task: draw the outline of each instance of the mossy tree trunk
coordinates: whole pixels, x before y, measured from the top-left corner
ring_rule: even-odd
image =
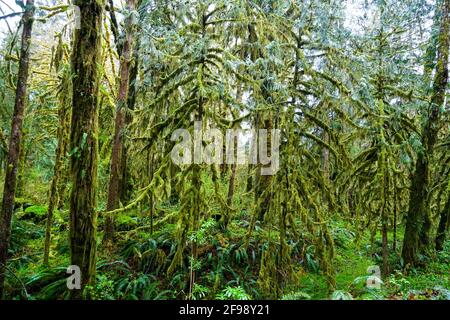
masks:
[[[434,150],[441,124],[442,107],[445,101],[445,94],[448,81],[448,63],[450,39],[450,0],[445,0],[443,4],[441,28],[439,34],[436,70],[433,86],[431,101],[428,111],[428,117],[422,132],[422,145],[423,149],[418,154],[415,172],[412,179],[412,189],[410,195],[409,207],[405,232],[402,254],[405,264],[413,266],[420,264],[419,255],[425,251],[429,243],[431,225],[430,210],[428,195],[430,188],[430,160],[433,156]]]
[[[256,215],[259,221],[264,221],[265,215],[268,211],[269,206],[273,195],[271,189],[271,185],[273,176],[269,175],[262,175],[261,172],[262,165],[259,163],[257,166],[255,180],[255,202],[257,205],[256,211]],[[262,129],[267,130],[268,135],[267,144],[267,150],[272,150],[271,142],[270,138],[272,133],[273,127],[272,115],[270,114],[259,114],[257,122],[258,126],[256,130]],[[258,157],[260,162],[260,155],[259,153]],[[272,154],[269,156],[273,156]]]
[[[258,151],[258,163],[255,167],[256,169],[253,186],[255,191],[256,216],[259,221],[263,221],[269,205],[272,199],[271,184],[273,176],[267,175],[262,175],[261,170],[262,166],[260,162],[261,159]],[[270,137],[272,133],[273,125],[273,116],[271,111],[264,111],[256,113],[255,124],[255,129],[257,133],[260,129],[267,130],[268,136],[267,143],[267,150],[271,150],[271,142]],[[271,80],[264,79],[260,85],[261,97],[265,104],[270,105],[273,101],[272,96],[273,84]],[[249,35],[248,40],[250,44],[255,44],[259,41],[255,25],[250,24],[248,25]],[[264,58],[263,51],[253,48],[249,52],[250,60],[255,61],[260,58]],[[248,180],[248,190],[252,183]],[[259,136],[256,148],[259,148]]]
[[[7,140],[1,128],[0,129],[0,173],[2,173],[4,163],[5,159],[4,158],[8,151]]]
[[[110,178],[109,185],[107,207],[107,212],[112,211],[118,208],[120,197],[121,185],[124,181],[120,171],[123,165],[124,137],[124,130],[128,99],[130,73],[133,55],[133,19],[130,15],[125,23],[127,27],[125,43],[123,45],[120,64],[120,81],[115,123],[115,131],[113,139],[113,144],[111,160]],[[108,214],[105,219],[105,242],[112,241],[114,236],[114,217]],[[127,0],[128,9],[131,11],[135,10],[135,0]]]
[[[27,0],[25,11],[22,18],[23,29],[22,33],[20,57],[13,118],[12,120],[5,179],[2,206],[0,214],[0,300],[3,296],[4,292],[4,284],[11,231],[11,223],[14,207],[18,168],[19,159],[21,151],[22,137],[22,131],[24,116],[25,104],[27,100],[27,83],[29,75],[30,53],[32,31],[35,9],[34,4],[34,0]]]
[[[448,231],[450,224],[450,195],[449,195],[445,206],[440,215],[440,220],[437,233],[436,240],[436,250],[441,251],[443,250],[444,244],[446,238],[446,234]]]
[[[70,101],[69,97],[71,88],[71,80],[68,79],[69,73],[68,75],[63,77],[63,89],[59,100],[60,104],[58,113],[59,123],[57,131],[57,144],[53,178],[50,189],[49,200],[47,215],[46,227],[44,247],[44,256],[43,261],[44,265],[49,265],[49,257],[51,241],[51,230],[53,223],[53,214],[55,209],[60,209],[61,198],[63,198],[63,189],[61,189],[61,182],[64,170],[65,170],[65,157],[67,148],[69,131]]]
[[[26,146],[25,141],[27,139],[26,134],[22,129],[21,139],[21,143],[19,157],[17,178],[16,187],[16,197],[21,198],[24,196],[24,187],[25,181],[24,183],[25,169],[25,161],[27,154]],[[26,101],[25,104],[27,103]]]
[[[73,88],[71,133],[70,137],[71,163],[70,167],[72,182],[72,187],[70,199],[70,228],[71,264],[79,266],[81,271],[81,290],[72,290],[71,299],[81,299],[84,288],[94,280],[96,265],[96,244],[97,210],[96,206],[97,186],[98,138],[98,115],[99,67],[97,63],[101,60],[102,18],[104,4],[103,0],[77,0],[74,4],[78,6],[82,17],[80,28],[75,31],[72,58]]]
[[[135,109],[137,94],[137,87],[139,60],[139,42],[136,35],[133,57],[133,61],[130,72],[129,83],[128,101],[127,103],[128,111],[125,117],[125,126],[131,124],[132,120],[132,116],[130,113]],[[130,149],[130,145],[125,143],[124,143],[122,147],[123,148],[122,155],[123,153],[122,160],[121,172],[122,174],[121,181],[120,200],[124,203],[129,202],[132,196],[133,185],[132,178],[129,165],[128,164],[128,156]]]

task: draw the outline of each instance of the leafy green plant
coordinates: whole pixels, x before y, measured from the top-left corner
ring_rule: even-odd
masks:
[[[22,212],[24,213],[19,214],[18,217],[23,220],[30,220],[34,222],[38,223],[45,219],[48,210],[47,206],[44,206],[34,205],[27,208]]]
[[[97,274],[96,281],[95,285],[86,287],[86,294],[93,300],[115,300],[114,281],[105,274]]]
[[[32,240],[41,239],[44,235],[44,231],[41,227],[34,224],[34,223],[13,218],[11,234],[10,250],[11,254],[16,254],[20,249],[24,247]],[[24,257],[22,257],[26,260],[30,260]]]
[[[311,300],[311,296],[310,295],[306,293],[301,291],[296,291],[298,292],[294,292],[286,294],[281,297],[281,300]]]
[[[203,245],[211,241],[212,241],[212,233],[213,229],[217,227],[217,222],[213,219],[209,219],[205,221],[204,221],[201,226],[198,230],[191,233],[189,237],[189,240],[198,244],[199,245]]]
[[[24,281],[29,293],[35,294],[37,298],[45,300],[52,300],[60,298],[64,298],[68,296],[67,283],[66,267],[55,267],[53,268],[43,268],[29,277],[29,278]]]
[[[389,277],[389,283],[390,287],[394,289],[394,293],[396,293],[405,294],[411,284],[409,280],[405,278],[401,272],[397,271],[394,274]]]
[[[190,296],[192,300],[199,300],[203,299],[208,295],[209,291],[209,289],[208,288],[197,283],[195,283],[192,289],[192,292]]]
[[[216,297],[217,300],[251,300],[251,298],[245,291],[242,287],[230,287],[228,286],[219,293]]]
[[[336,245],[344,248],[348,246],[348,244],[352,242],[353,241],[355,237],[355,233],[354,232],[342,227],[334,227],[336,228],[332,228],[332,233],[334,242]]]

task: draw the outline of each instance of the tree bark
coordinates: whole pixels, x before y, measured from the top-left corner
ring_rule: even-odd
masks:
[[[54,175],[50,189],[49,202],[47,214],[46,228],[44,248],[44,265],[49,265],[49,256],[51,240],[51,230],[53,223],[53,213],[55,208],[60,209],[61,198],[63,197],[63,190],[61,190],[61,178],[65,168],[64,162],[67,146],[69,118],[69,108],[66,99],[67,97],[65,92],[60,100],[59,117],[59,126],[57,132],[57,137],[58,143],[56,151],[56,155],[54,169]],[[63,79],[66,81],[69,79]]]
[[[133,54],[133,31],[132,19],[130,16],[125,23],[128,29],[126,33],[126,39],[122,51],[120,66],[120,83],[115,123],[115,129],[111,160],[111,165],[109,186],[107,206],[107,212],[112,211],[118,208],[122,177],[120,171],[122,165],[123,149],[123,132],[125,121],[125,115],[127,107],[129,87],[130,72]],[[114,217],[107,213],[105,220],[105,242],[112,241],[114,236]],[[130,11],[135,10],[135,0],[127,0],[127,6]]]
[[[449,195],[445,206],[440,215],[440,220],[437,233],[436,240],[436,250],[438,251],[442,251],[444,246],[444,243],[446,238],[446,234],[448,231],[450,224],[450,195]]]
[[[409,265],[414,266],[420,264],[419,255],[425,251],[429,243],[429,235],[431,226],[430,213],[428,198],[428,192],[430,188],[430,172],[429,159],[432,158],[440,127],[441,109],[445,101],[445,94],[448,81],[448,64],[450,37],[450,0],[443,1],[442,19],[438,45],[438,55],[432,95],[428,118],[423,130],[422,139],[423,150],[419,152],[415,172],[412,179],[412,188],[411,192],[402,253],[405,265]]]
[[[398,206],[398,200],[399,202],[397,191],[398,193],[398,191],[394,185],[394,196],[393,221],[393,242],[392,247],[394,252],[398,251],[397,250],[397,234]]]
[[[22,140],[22,132],[25,104],[27,100],[27,83],[29,75],[30,52],[32,31],[35,9],[34,4],[34,0],[27,0],[25,11],[22,18],[23,27],[17,84],[14,111],[11,127],[11,132],[9,144],[6,172],[0,221],[0,300],[3,296],[4,292],[4,284],[6,268],[11,231],[11,223],[14,207],[14,203],[17,179],[18,165]]]
[[[258,166],[255,179],[255,203],[257,203],[257,209],[256,207],[257,216],[258,220],[262,222],[264,221],[266,213],[268,212],[269,208],[272,198],[273,194],[270,190],[270,185],[272,181],[273,177],[269,175],[261,175],[260,170],[261,166]]]
[[[130,70],[128,99],[127,103],[128,111],[125,117],[125,125],[128,126],[132,121],[132,116],[131,112],[135,109],[137,94],[137,81],[138,77],[139,57],[139,42],[138,37],[135,33],[135,41],[133,57],[133,62]],[[121,181],[120,200],[124,203],[129,202],[132,196],[133,186],[132,176],[128,164],[129,144],[124,143],[123,146],[122,166],[121,169],[122,174]]]
[[[84,288],[93,282],[96,269],[96,237],[97,217],[96,198],[97,194],[98,140],[98,109],[99,75],[97,62],[101,61],[102,17],[104,6],[104,0],[77,0],[74,4],[78,6],[82,17],[80,29],[75,31],[72,59],[73,87],[71,132],[70,137],[71,162],[70,166],[72,185],[70,200],[70,229],[71,261],[72,265],[79,266],[81,271],[81,289],[71,291],[71,299],[81,299]]]
[[[223,229],[226,230],[230,221],[232,212],[230,208],[232,207],[235,188],[235,183],[237,171],[237,165],[238,164],[234,163],[231,168],[231,174],[230,178],[229,183],[227,198],[227,210],[226,214],[223,218]]]
[[[24,196],[24,182],[25,170],[26,148],[25,141],[27,138],[23,131],[22,130],[21,139],[21,143],[19,155],[18,170],[16,186],[16,192],[15,197],[20,198]],[[27,102],[23,103],[26,105]]]
[[[273,195],[271,190],[271,185],[273,176],[269,175],[261,175],[261,168],[263,167],[260,163],[256,166],[255,187],[255,202],[257,205],[256,212],[256,216],[260,222],[264,221],[265,216],[269,209],[270,203],[272,199]],[[263,129],[267,130],[268,135],[267,144],[267,150],[271,151],[271,137],[273,126],[272,116],[270,113],[265,115],[259,114],[258,117],[257,126],[256,130]],[[268,96],[264,96],[265,100],[268,101]],[[258,160],[260,156],[258,151]],[[269,156],[273,156],[272,154]]]
[[[322,150],[323,171],[324,177],[326,181],[329,181],[330,177],[330,152],[328,148],[324,147]],[[325,129],[323,132],[323,141],[326,141],[324,142],[329,143],[330,141],[328,140],[330,140],[328,132]]]

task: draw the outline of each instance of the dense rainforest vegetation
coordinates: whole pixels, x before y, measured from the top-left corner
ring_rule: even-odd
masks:
[[[450,0],[15,0],[0,0],[0,299],[98,299],[115,300],[204,299],[351,300],[450,300],[450,117],[449,90]],[[180,148],[177,131],[196,140]],[[239,158],[244,149],[247,161],[209,161]],[[229,144],[217,137],[217,131],[228,137]],[[266,139],[251,133],[267,133]]]

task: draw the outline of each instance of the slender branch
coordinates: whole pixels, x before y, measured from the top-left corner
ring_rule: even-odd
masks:
[[[13,12],[15,13],[11,13],[3,16],[0,16],[0,20],[6,19],[17,16],[21,15],[25,12]]]

